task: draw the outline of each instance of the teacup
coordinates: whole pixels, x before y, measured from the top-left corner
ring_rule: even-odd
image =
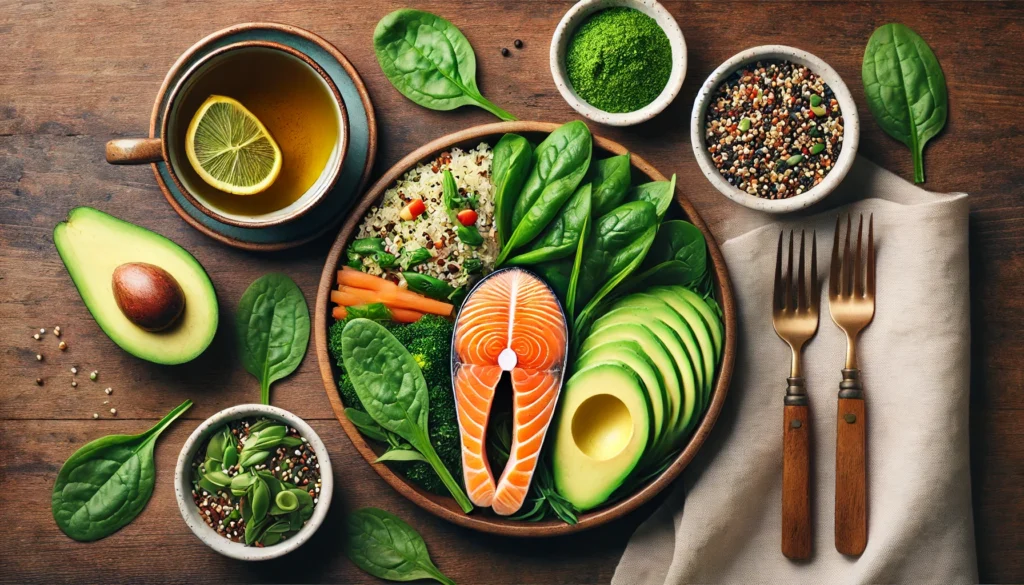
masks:
[[[180,62],[175,67],[189,66],[170,93],[162,112],[154,110],[152,129],[156,129],[156,120],[161,120],[159,134],[147,138],[111,140],[106,147],[106,160],[113,164],[141,164],[165,162],[168,175],[177,188],[196,208],[217,221],[244,228],[261,228],[290,222],[312,210],[335,185],[340,175],[348,144],[348,120],[344,101],[330,76],[309,56],[290,46],[270,41],[248,40],[227,45],[207,53],[191,64]],[[255,195],[233,195],[219,190],[201,178],[186,155],[186,134],[193,117],[205,100],[212,95],[223,95],[239,101],[265,126],[282,151],[282,165],[280,175],[267,190]],[[165,192],[168,188],[162,175],[157,172],[157,178]]]

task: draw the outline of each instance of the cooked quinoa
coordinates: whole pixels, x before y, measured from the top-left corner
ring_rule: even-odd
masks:
[[[494,222],[493,186],[491,182],[492,153],[489,144],[483,143],[468,151],[457,148],[441,153],[435,160],[423,163],[409,171],[385,192],[380,203],[369,210],[359,228],[355,239],[383,237],[386,252],[398,257],[424,247],[431,251],[431,260],[410,269],[444,280],[455,288],[468,284],[474,276],[462,267],[467,260],[474,259],[481,261],[485,272],[492,268],[498,252]],[[458,240],[455,229],[442,202],[442,174],[445,169],[452,171],[460,196],[471,198],[478,217],[475,225],[484,240],[481,246],[468,246]],[[385,277],[404,286],[400,268],[384,270],[371,258],[365,256],[362,260],[364,272]],[[402,220],[400,214],[403,208],[414,199],[422,199],[426,211],[411,221]]]

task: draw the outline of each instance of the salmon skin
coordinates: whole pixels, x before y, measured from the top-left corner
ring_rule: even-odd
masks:
[[[492,273],[481,280],[467,296],[458,315],[454,329],[452,353],[453,363],[452,375],[460,433],[464,479],[469,498],[477,506],[490,507],[499,515],[512,515],[522,507],[538,464],[545,437],[553,416],[562,384],[567,359],[568,329],[562,308],[552,289],[534,274],[520,268],[507,268]],[[512,389],[512,441],[508,463],[496,481],[488,462],[486,433],[497,387],[505,371],[509,373]]]

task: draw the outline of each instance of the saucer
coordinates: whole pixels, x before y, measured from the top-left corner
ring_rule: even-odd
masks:
[[[339,50],[319,36],[300,28],[276,23],[244,23],[215,32],[194,45],[179,58],[164,81],[157,96],[150,126],[150,137],[159,137],[163,115],[170,90],[193,63],[212,51],[240,41],[270,41],[286,45],[307,55],[325,71],[337,87],[345,104],[349,120],[349,147],[337,184],[315,208],[293,222],[261,228],[240,227],[221,222],[205,214],[192,204],[177,187],[168,171],[166,162],[153,163],[153,168],[165,197],[178,214],[193,227],[216,240],[236,248],[259,251],[281,250],[304,244],[335,228],[358,198],[369,177],[376,153],[377,135],[373,108],[364,84],[353,66]]]

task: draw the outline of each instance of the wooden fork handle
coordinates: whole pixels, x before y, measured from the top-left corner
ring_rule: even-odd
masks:
[[[835,542],[836,550],[844,555],[859,556],[865,550],[867,542],[866,445],[866,426],[865,405],[858,369],[844,369],[838,403],[836,465]]]
[[[790,559],[801,560],[810,558],[812,542],[810,503],[810,442],[809,411],[806,394],[803,387],[804,383],[803,378],[789,378],[790,385],[786,397],[784,410],[783,448],[782,534],[781,547],[783,555]]]

